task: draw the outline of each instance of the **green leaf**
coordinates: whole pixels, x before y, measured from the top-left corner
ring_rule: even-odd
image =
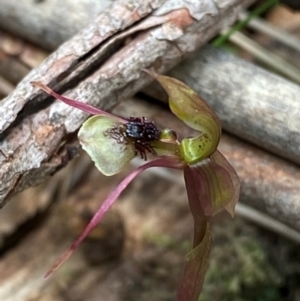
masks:
[[[121,143],[107,133],[107,131],[120,125],[123,125],[116,118],[102,115],[97,115],[88,119],[79,130],[78,137],[83,149],[86,151],[94,162],[96,166],[104,175],[109,176],[119,173],[125,166],[135,155],[135,150],[134,145],[125,140]]]
[[[186,163],[190,164],[198,162],[212,154],[216,149],[220,139],[221,133],[221,125],[217,116],[201,97],[196,94],[192,89],[180,81],[170,77],[160,75],[150,71],[146,71],[158,81],[166,91],[169,97],[169,105],[172,112],[180,119],[190,127],[201,132],[201,136],[191,139],[184,139],[182,142],[182,155]]]
[[[251,20],[252,19],[264,13],[270,9],[274,6],[279,4],[280,0],[268,0],[266,1],[262,1],[260,5],[259,5],[245,18],[236,23],[235,25],[228,29],[226,33],[225,34],[221,34],[216,38],[212,41],[212,45],[218,47],[225,44],[224,43],[231,38],[229,37],[237,31],[241,31]]]

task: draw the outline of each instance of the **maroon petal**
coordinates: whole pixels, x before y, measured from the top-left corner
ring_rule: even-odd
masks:
[[[178,293],[177,301],[197,301],[202,289],[203,284],[207,268],[211,245],[211,232],[209,223],[207,217],[205,216],[198,198],[197,188],[198,190],[198,183],[194,181],[194,176],[189,167],[185,167],[184,173],[189,203],[194,220],[194,236],[193,249],[188,254],[183,276]]]
[[[233,169],[222,155],[218,151],[216,154],[196,164],[190,166],[190,171],[193,175],[193,181],[198,184],[196,186],[198,196],[198,200],[201,205],[204,212],[205,216],[212,216],[224,209],[232,208],[233,211],[239,195],[239,188],[240,188],[238,179],[235,173],[233,173]],[[230,211],[231,215],[232,211]]]
[[[236,172],[229,162],[226,159],[217,149],[210,158],[211,160],[226,170],[231,180],[233,188],[233,191],[232,196],[230,201],[225,207],[228,213],[229,212],[232,217],[234,216],[235,208],[236,205],[239,199],[240,191],[240,181]],[[229,182],[228,178],[227,181]]]

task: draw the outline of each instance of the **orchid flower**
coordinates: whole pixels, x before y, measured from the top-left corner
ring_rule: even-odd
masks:
[[[168,129],[159,130],[153,122],[149,122],[145,117],[132,117],[124,119],[84,103],[67,98],[58,94],[40,82],[31,83],[58,99],[93,116],[85,121],[79,131],[78,136],[81,145],[95,163],[96,167],[105,175],[110,176],[118,173],[137,155],[146,160],[148,154],[152,155],[153,159],[134,170],[110,193],[95,214],[83,232],[67,251],[61,256],[47,273],[46,278],[63,263],[73,252],[94,227],[100,222],[104,215],[114,203],[120,194],[136,176],[146,169],[153,167],[164,167],[183,170],[189,204],[194,220],[194,236],[193,247],[187,255],[186,264],[177,297],[177,301],[196,301],[202,289],[204,278],[208,265],[211,243],[211,232],[209,218],[225,208],[233,217],[235,206],[238,200],[240,185],[238,177],[233,168],[217,149],[221,134],[221,125],[217,116],[204,100],[185,84],[173,78],[156,74],[154,71],[144,71],[157,80],[168,93],[170,110],[182,121],[190,127],[199,132],[198,137],[179,139],[175,131]]]

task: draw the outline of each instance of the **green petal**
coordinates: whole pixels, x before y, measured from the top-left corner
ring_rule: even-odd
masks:
[[[202,133],[197,143],[197,138],[190,142],[186,141],[182,151],[192,153],[192,162],[199,161],[213,153],[216,149],[220,139],[221,133],[221,125],[219,119],[212,109],[208,106],[204,100],[199,96],[189,87],[180,81],[173,78],[157,74],[151,71],[146,71],[159,82],[166,91],[169,97],[169,105],[172,112],[180,119],[190,127],[201,132]],[[204,134],[208,139],[204,146],[201,140]],[[190,158],[189,154],[183,153],[183,158]],[[197,145],[201,144],[205,149],[197,149]]]
[[[109,176],[119,173],[125,166],[135,155],[135,150],[133,145],[126,141],[122,143],[111,137],[106,131],[122,124],[115,118],[102,115],[97,115],[88,119],[79,130],[78,137],[83,149],[88,153],[91,158],[95,163],[95,165],[104,175]]]
[[[194,138],[186,138],[181,141],[181,146],[180,144],[181,151],[184,161],[188,164],[193,164],[198,162],[208,157],[215,149],[214,141],[212,141],[211,136],[205,133],[204,133],[199,136]]]
[[[154,148],[157,155],[158,156],[175,156],[181,159],[181,152],[180,150],[178,138],[176,132],[170,129],[162,129],[160,135],[159,140],[152,142],[151,144]]]

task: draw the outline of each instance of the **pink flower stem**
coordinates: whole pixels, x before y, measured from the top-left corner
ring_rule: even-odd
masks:
[[[60,95],[47,86],[40,82],[36,81],[31,81],[31,84],[41,89],[47,93],[48,94],[58,99],[71,106],[81,110],[89,114],[94,115],[103,115],[115,118],[116,118],[121,122],[126,124],[127,120],[113,114],[107,112],[85,103],[68,98],[61,95]]]
[[[145,164],[140,166],[128,175],[126,177],[108,196],[105,201],[104,201],[82,233],[66,252],[57,260],[50,270],[46,273],[45,278],[46,278],[55,270],[62,265],[62,263],[70,257],[70,256],[83,240],[89,233],[102,219],[105,214],[114,203],[121,193],[129,184],[135,177],[145,170],[152,167],[165,167],[179,169],[183,169],[184,166],[182,162],[176,157],[165,156],[149,162]]]

